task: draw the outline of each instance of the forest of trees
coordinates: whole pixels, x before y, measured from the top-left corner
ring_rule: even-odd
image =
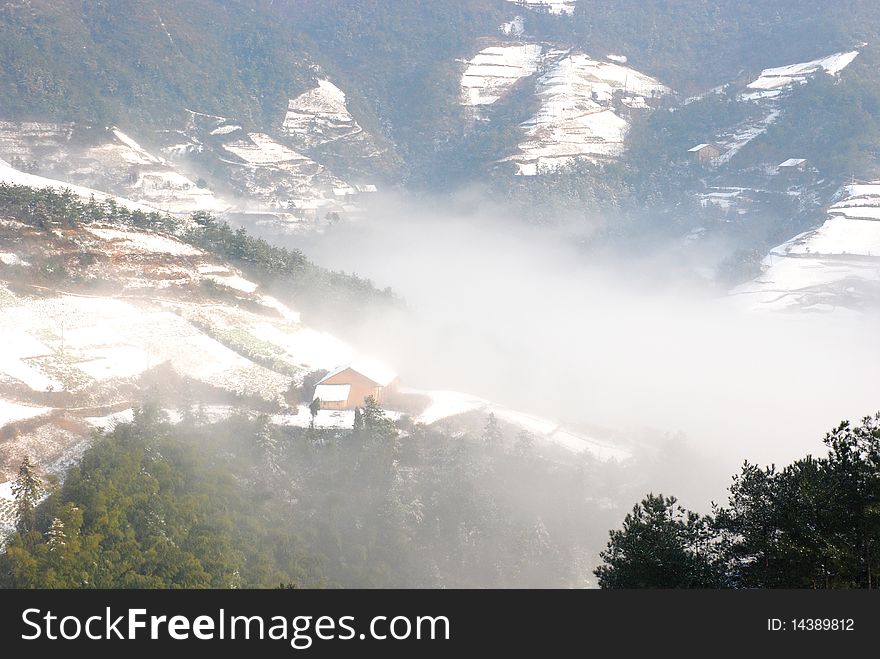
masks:
[[[596,543],[613,512],[599,502],[623,475],[620,466],[561,462],[546,454],[527,432],[514,433],[490,416],[469,435],[451,437],[437,429],[391,421],[374,403],[365,405],[353,430],[278,427],[262,415],[242,414],[208,425],[194,406],[177,425],[171,425],[155,405],[146,405],[130,423],[96,435],[93,445],[61,484],[40,481],[36,465],[25,459],[13,486],[19,526],[0,559],[0,586],[11,587],[319,587],[565,587],[583,585],[595,559]],[[602,588],[876,588],[880,560],[880,414],[857,425],[843,423],[826,436],[827,456],[803,458],[780,470],[747,464],[731,483],[729,503],[703,515],[682,508],[673,497],[649,494],[627,515],[621,528],[613,531],[595,574]]]
[[[649,494],[626,516],[621,529],[612,531],[601,565],[594,571],[602,588],[877,588],[880,571],[880,413],[855,425],[845,421],[824,437],[828,455],[818,458],[808,456],[780,469],[746,463],[730,484],[728,506],[714,505],[710,515],[700,515],[682,508],[673,497]]]
[[[38,482],[35,464],[22,465],[16,501],[23,515],[0,560],[0,585],[8,587],[276,587],[280,584],[311,587],[564,587],[583,584],[598,547],[595,542],[612,517],[597,501],[620,477],[614,464],[603,470],[587,459],[566,464],[545,453],[527,433],[514,433],[491,417],[470,435],[450,437],[436,429],[389,420],[375,404],[367,402],[353,431],[273,426],[265,416],[240,414],[220,423],[205,424],[195,406],[178,425],[169,424],[153,404],[143,407],[132,422],[100,434],[61,486]]]

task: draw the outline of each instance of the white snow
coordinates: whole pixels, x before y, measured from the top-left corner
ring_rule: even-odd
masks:
[[[242,129],[242,127],[238,125],[232,124],[228,124],[219,127],[211,131],[210,130],[210,135],[215,136],[225,135]]]
[[[326,402],[347,402],[349,395],[351,386],[347,384],[318,384],[315,389],[313,399],[319,399]]]
[[[484,399],[453,391],[421,391],[402,388],[401,393],[413,393],[427,395],[431,401],[429,405],[414,421],[428,425],[443,419],[476,410],[482,409],[489,403]]]
[[[249,164],[258,166],[265,165],[271,165],[291,161],[308,160],[306,157],[272,139],[271,137],[263,133],[248,133],[247,138],[223,145],[224,149],[236,155]]]
[[[142,161],[148,163],[161,163],[165,162],[149,153],[130,137],[117,128],[110,129],[118,140],[127,146],[133,152],[142,158]]]
[[[115,425],[121,423],[131,423],[134,419],[134,410],[130,408],[101,417],[87,417],[83,420],[91,426],[97,428],[110,429]]]
[[[520,412],[494,404],[482,398],[455,391],[424,391],[402,387],[401,393],[406,393],[427,396],[431,401],[428,407],[413,421],[429,425],[456,416],[470,412],[492,413],[500,420],[532,433],[536,440],[554,444],[574,453],[589,453],[600,460],[623,460],[631,456],[628,450],[561,428],[557,422],[536,416]]]
[[[0,252],[0,264],[11,266],[26,266],[31,265],[22,259],[17,255],[13,253],[4,252]]]
[[[522,7],[547,11],[552,14],[571,14],[575,11],[576,0],[507,0]]]
[[[617,156],[622,152],[629,122],[616,113],[610,101],[614,93],[623,93],[632,99],[641,99],[647,106],[646,99],[651,96],[668,93],[669,89],[653,78],[623,65],[595,60],[582,53],[562,53],[558,52],[547,55],[558,57],[556,63],[539,79],[537,93],[542,105],[537,114],[524,124],[525,138],[519,145],[520,154],[508,158],[517,164],[520,175],[531,175],[566,164],[577,158],[602,160]]]
[[[175,214],[187,214],[197,211],[224,212],[230,205],[217,199],[211,190],[198,187],[195,182],[178,172],[166,168],[140,171],[136,180],[131,185],[129,194],[154,206]]]
[[[519,80],[537,72],[543,60],[544,48],[538,44],[524,44],[486,47],[469,61],[461,79],[462,95],[462,103],[469,106],[490,105],[502,98]]]
[[[791,245],[788,251],[789,255],[854,255],[880,257],[880,221],[850,217],[843,215],[831,217],[818,229],[810,235],[808,240]]]
[[[754,120],[747,121],[735,128],[733,132],[719,137],[718,142],[724,149],[723,153],[715,159],[715,164],[719,165],[727,162],[747,144],[761,135],[780,117],[780,110],[774,105],[769,105],[765,114]]]
[[[815,311],[832,311],[842,308],[859,308],[863,299],[875,299],[880,291],[880,182],[846,187],[844,198],[829,209],[827,220],[818,228],[801,234],[773,249],[764,261],[764,272],[753,281],[736,288],[732,293],[756,309],[783,310],[797,308]]]
[[[629,451],[603,443],[591,438],[587,438],[564,430],[558,430],[546,436],[549,441],[575,453],[589,453],[601,461],[623,461],[632,456]]]
[[[100,381],[118,378],[128,378],[137,376],[150,368],[152,360],[151,355],[138,347],[130,345],[116,345],[86,349],[82,353],[86,360],[76,363],[77,368],[96,380]]]
[[[203,253],[195,248],[172,238],[149,232],[142,231],[87,227],[86,231],[98,238],[111,243],[121,243],[121,248],[128,251],[140,253],[158,253],[179,256],[199,256]]]
[[[858,56],[859,51],[848,51],[835,53],[826,57],[806,62],[765,69],[761,73],[759,77],[748,85],[749,89],[764,91],[789,88],[796,84],[802,84],[819,71],[823,70],[831,75],[837,75]]]
[[[20,308],[6,309],[4,314],[0,315],[0,344],[3,348],[0,352],[0,378],[6,376],[22,383],[35,391],[45,391],[49,389],[60,389],[63,385],[56,379],[48,376],[33,365],[29,360],[52,354],[52,350],[43,343],[32,336],[18,325],[18,317]],[[50,326],[58,324],[47,319],[46,325]]]
[[[0,183],[27,186],[41,189],[48,188],[58,191],[68,190],[72,193],[86,200],[93,198],[99,202],[113,201],[119,205],[130,210],[137,210],[149,213],[155,212],[159,209],[121,197],[112,195],[93,189],[35,175],[22,172],[11,167],[4,163],[0,162]]]
[[[0,399],[0,428],[11,423],[43,415],[51,411],[51,408],[23,405]]]
[[[297,146],[303,148],[312,148],[319,145],[342,140],[354,140],[363,142],[363,154],[374,155],[375,147],[369,140],[361,127],[351,114],[347,106],[345,93],[329,80],[321,79],[314,88],[289,101],[287,113],[282,124],[282,131],[295,138]]]
[[[225,275],[209,274],[206,278],[224,286],[246,293],[253,293],[258,288],[258,284],[250,281],[238,275]]]
[[[292,360],[310,370],[328,370],[341,363],[347,363],[354,355],[353,349],[335,336],[300,325],[280,327],[264,322],[252,324],[248,329],[256,338],[273,344],[284,350]]]
[[[349,429],[353,427],[355,414],[354,410],[319,410],[315,418],[315,428],[328,428]],[[273,424],[281,426],[290,426],[304,428],[309,427],[312,419],[311,414],[307,406],[301,405],[296,408],[296,414],[274,415],[270,419]]]

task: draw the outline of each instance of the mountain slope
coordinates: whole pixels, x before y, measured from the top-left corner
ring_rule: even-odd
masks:
[[[0,186],[0,200],[8,210],[0,212],[0,389],[0,483],[5,482],[26,454],[52,472],[61,473],[87,447],[92,430],[127,418],[147,400],[159,404],[175,419],[195,414],[210,421],[236,414],[269,414],[274,425],[308,427],[312,421],[309,409],[297,396],[311,400],[311,391],[297,392],[307,374],[352,362],[358,350],[331,334],[305,323],[300,313],[274,295],[268,287],[197,244],[210,245],[214,229],[95,202],[79,203],[74,196]],[[387,412],[395,419],[408,412],[415,422],[471,425],[492,411],[505,424],[533,433],[535,440],[569,454],[587,452],[602,460],[624,460],[629,449],[572,432],[553,422],[507,409],[478,398],[455,393],[408,390],[400,404]],[[320,428],[350,428],[354,423],[354,411],[320,410],[313,422]],[[223,241],[246,262],[255,260],[241,234],[225,233]],[[314,289],[304,270],[292,275]],[[356,308],[350,303],[341,304],[349,313]]]
[[[772,250],[763,263],[764,272],[754,281],[738,287],[732,293],[754,308],[760,310],[830,312],[835,310],[862,311],[875,308],[880,300],[880,183],[849,185],[841,191],[841,199],[828,209],[828,219],[819,227],[801,234]]]

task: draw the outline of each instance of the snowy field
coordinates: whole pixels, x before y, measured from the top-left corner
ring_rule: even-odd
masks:
[[[516,164],[520,175],[534,175],[543,170],[550,170],[579,158],[602,160],[618,156],[622,152],[629,123],[619,112],[614,103],[615,94],[622,96],[633,107],[648,108],[647,98],[667,93],[669,89],[655,79],[617,62],[595,60],[584,54],[555,51],[548,54],[548,58],[556,57],[557,61],[539,78],[537,92],[541,105],[536,115],[523,125],[525,138],[519,145],[519,154],[509,158]]]
[[[480,412],[487,415],[492,413],[501,421],[508,423],[532,434],[537,441],[541,441],[561,447],[573,453],[587,453],[602,461],[628,459],[632,454],[627,450],[562,428],[554,421],[502,407],[485,399],[454,391],[427,391],[403,388],[400,392],[428,397],[430,401],[428,406],[414,421],[428,425],[469,412]]]
[[[154,212],[160,209],[124,198],[105,193],[94,189],[72,184],[62,181],[47,178],[19,171],[0,160],[0,183],[27,186],[40,189],[49,188],[58,191],[68,190],[84,200],[92,198],[100,202],[113,201],[122,207],[132,210],[147,212]]]
[[[11,157],[15,155],[26,161],[37,159],[42,163],[41,177],[50,179],[39,186],[68,187],[85,198],[93,194],[100,200],[112,193],[116,201],[128,207],[135,203],[140,210],[158,210],[176,214],[188,214],[196,210],[220,212],[229,208],[229,204],[219,200],[207,187],[200,187],[163,157],[151,153],[131,137],[117,128],[110,128],[92,139],[97,141],[79,150],[70,148],[68,141],[74,129],[73,125],[59,124],[47,124],[42,132],[36,132],[26,123],[0,122],[0,157]],[[22,179],[19,183],[38,185],[31,179]],[[18,177],[35,176],[18,171]],[[91,188],[98,188],[104,192],[96,192]],[[16,176],[7,172],[6,177]]]
[[[552,14],[572,14],[577,3],[576,0],[507,0],[520,6],[543,11],[547,11]]]
[[[830,75],[837,75],[853,61],[859,55],[858,51],[835,53],[826,57],[806,62],[765,69],[761,73],[758,78],[747,86],[752,92],[746,94],[744,98],[750,100],[775,97],[784,90],[806,82],[822,69]]]
[[[282,124],[282,131],[297,138],[298,143],[306,147],[313,147],[333,141],[349,139],[364,131],[348,110],[345,93],[330,81],[323,79],[318,81],[318,86],[289,101],[287,113]]]
[[[462,93],[462,104],[470,106],[490,105],[502,98],[521,79],[537,72],[541,66],[544,55],[544,47],[538,44],[492,46],[483,49],[468,62],[461,81]]]
[[[729,161],[746,145],[764,133],[779,117],[781,112],[778,100],[796,86],[807,82],[819,72],[824,71],[831,75],[837,75],[856,58],[858,51],[836,53],[826,57],[806,62],[787,65],[763,70],[757,79],[747,85],[747,91],[739,96],[741,101],[754,102],[762,109],[758,116],[737,126],[730,132],[717,136],[714,141],[726,149],[721,156],[715,159],[715,165],[720,165]]]
[[[754,309],[788,310],[797,309],[826,312],[837,310],[857,310],[865,301],[880,298],[880,183],[846,186],[844,198],[829,209],[828,218],[819,228],[804,233],[773,249],[764,261],[764,272],[755,280],[736,288],[732,293]]]

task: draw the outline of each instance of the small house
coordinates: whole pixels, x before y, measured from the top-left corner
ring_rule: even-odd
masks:
[[[719,145],[712,143],[702,143],[687,150],[693,160],[701,164],[710,164],[723,153],[723,149]]]
[[[339,200],[343,200],[350,199],[357,195],[358,192],[355,187],[349,186],[343,186],[339,187],[333,188],[333,194],[335,199]]]
[[[318,203],[314,200],[295,199],[290,201],[288,207],[297,218],[308,220],[317,220],[318,218],[319,208]]]
[[[808,165],[808,161],[803,158],[789,158],[778,165],[776,169],[778,174],[792,178],[799,178],[802,174],[806,172]]]
[[[367,397],[373,397],[379,403],[387,402],[396,394],[399,384],[399,377],[386,366],[372,360],[361,358],[351,363],[337,368],[329,373],[316,384],[313,400],[320,399],[322,409],[345,410],[363,406]]]

